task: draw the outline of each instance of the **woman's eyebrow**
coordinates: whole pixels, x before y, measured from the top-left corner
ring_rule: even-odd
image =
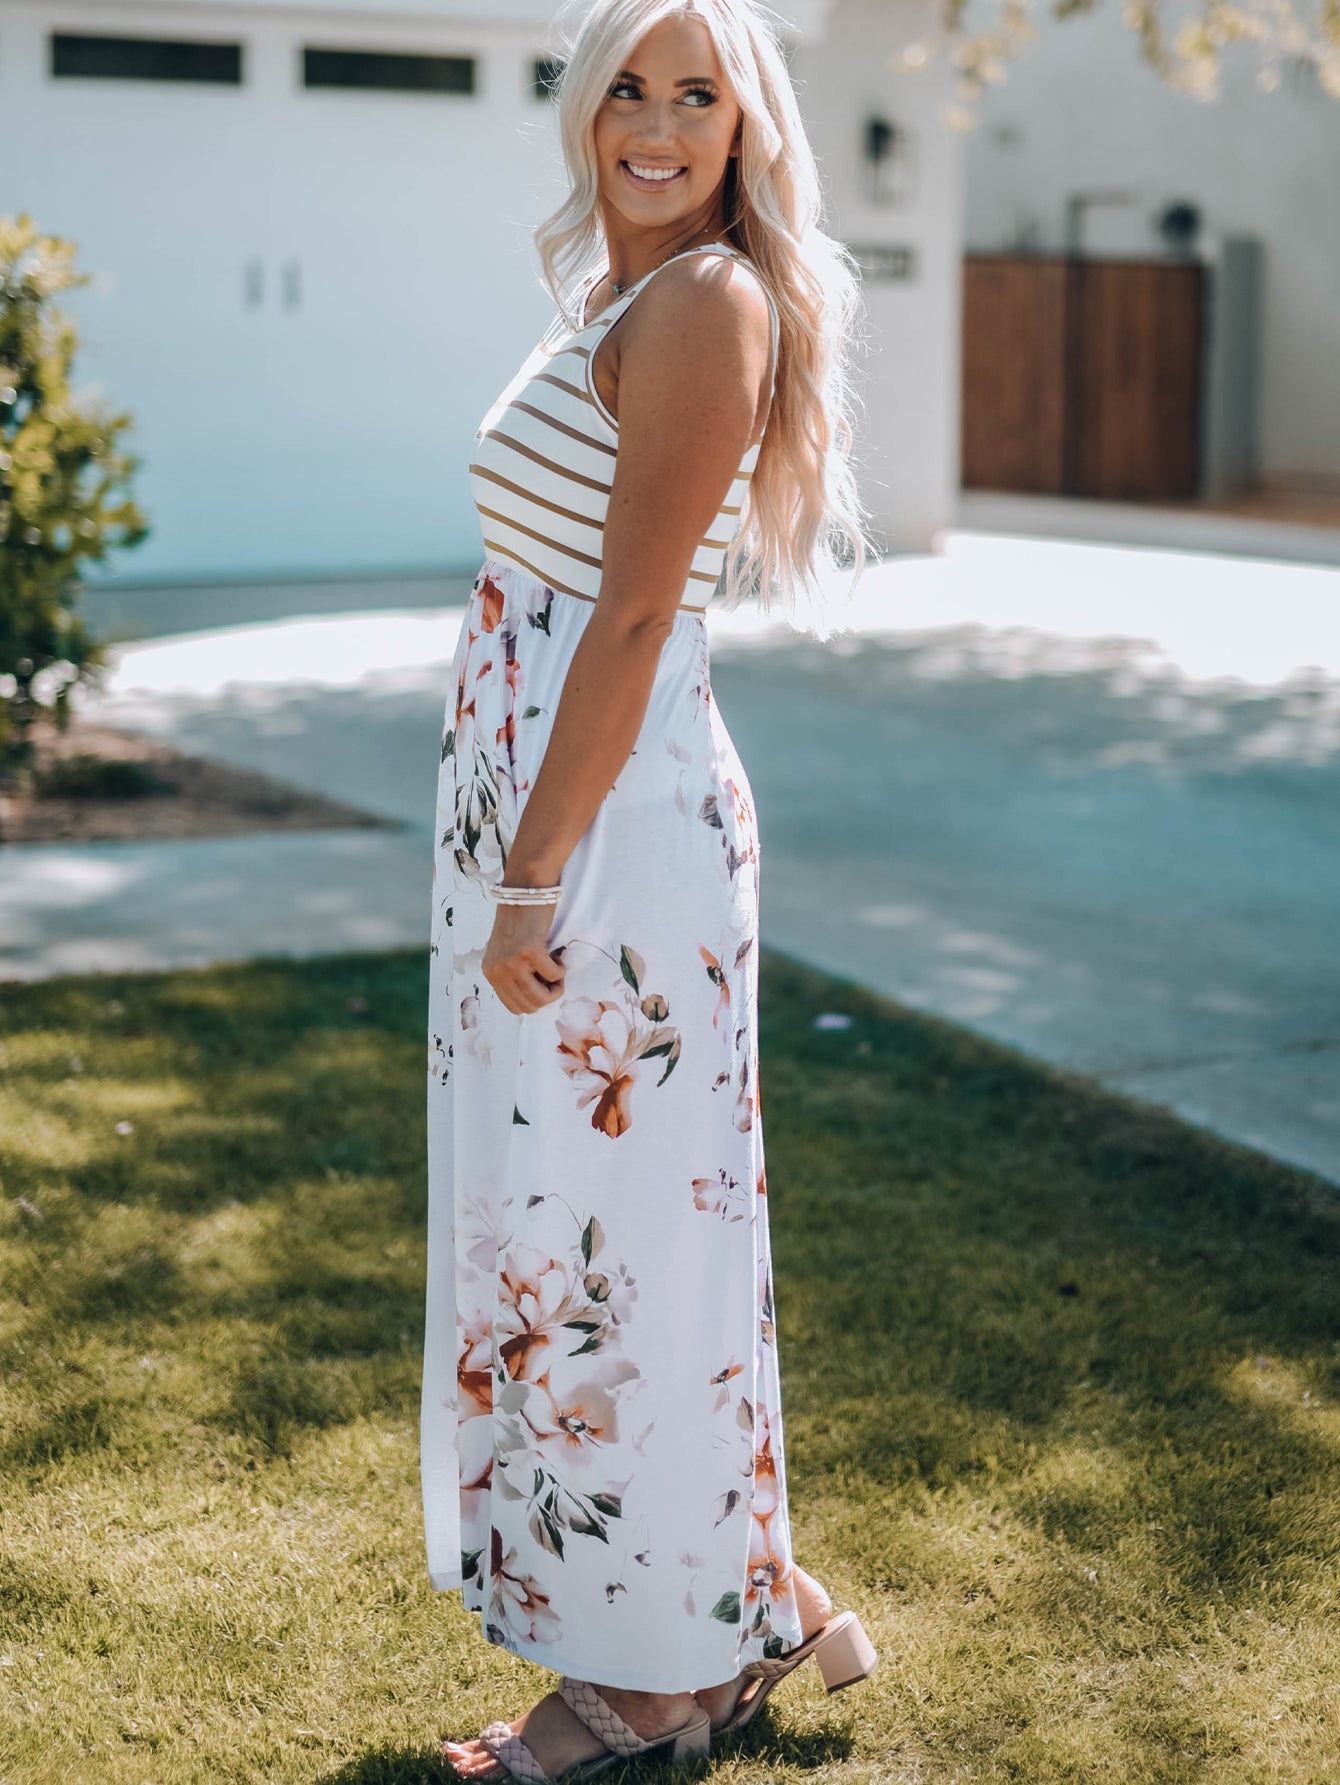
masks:
[[[700,84],[710,84],[714,86],[718,83],[710,76],[686,77],[673,83],[677,87],[683,87]],[[643,77],[624,69],[616,78],[621,81],[627,80],[640,85],[645,84]]]

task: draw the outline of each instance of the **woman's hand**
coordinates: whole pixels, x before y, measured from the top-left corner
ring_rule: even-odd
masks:
[[[554,921],[554,905],[498,904],[492,929],[480,969],[507,1009],[515,1014],[528,1014],[561,997],[564,987],[565,967],[562,961],[550,953],[546,942]]]

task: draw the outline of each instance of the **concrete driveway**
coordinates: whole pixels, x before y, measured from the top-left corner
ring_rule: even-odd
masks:
[[[1340,570],[1319,565],[961,532],[948,535],[942,555],[891,561],[867,572],[841,634],[824,644],[744,615],[710,617],[714,692],[751,775],[762,823],[764,940],[834,972],[1172,1108],[1188,1118],[1340,1182],[1340,767]],[[426,943],[437,744],[465,585],[422,584],[369,590],[352,611],[248,623],[127,646],[93,715],[396,817],[403,830],[0,851],[0,976]]]

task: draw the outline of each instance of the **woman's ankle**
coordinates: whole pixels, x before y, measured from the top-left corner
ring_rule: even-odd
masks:
[[[831,1618],[834,1608],[833,1602],[824,1585],[797,1565],[793,1564],[794,1587],[803,1636],[807,1638],[821,1628]]]
[[[660,1693],[595,1684],[595,1690],[640,1734],[646,1735],[662,1728],[676,1728],[690,1716],[695,1706],[692,1692]]]

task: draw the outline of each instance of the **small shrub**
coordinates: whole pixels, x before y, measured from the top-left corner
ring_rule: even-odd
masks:
[[[90,752],[79,752],[67,758],[55,761],[33,776],[33,790],[38,798],[103,799],[126,799],[173,793],[175,789],[149,766],[139,762],[123,760],[105,760]]]
[[[134,547],[149,531],[128,490],[137,461],[117,449],[117,438],[131,424],[129,415],[109,413],[100,402],[73,395],[69,383],[77,332],[51,301],[63,290],[89,283],[89,275],[75,273],[73,244],[38,233],[27,215],[0,218],[0,778],[32,761],[32,724],[46,716],[63,732],[68,724],[68,696],[76,683],[97,681],[105,665],[103,646],[93,640],[75,608],[83,587],[78,574],[82,561],[104,559],[110,547]]]

